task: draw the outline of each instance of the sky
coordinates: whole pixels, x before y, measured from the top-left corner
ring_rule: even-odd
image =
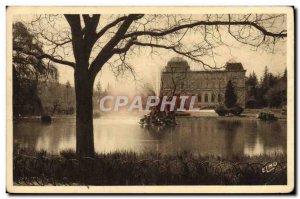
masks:
[[[168,61],[173,57],[178,56],[176,53],[161,49],[156,50],[157,53],[151,53],[149,48],[145,47],[133,55],[128,56],[127,59],[128,63],[133,67],[136,73],[136,81],[131,74],[127,73],[123,76],[115,77],[109,65],[105,65],[98,74],[95,81],[95,87],[98,81],[100,81],[103,91],[108,85],[115,88],[115,90],[118,94],[123,93],[130,94],[128,93],[134,94],[137,88],[146,83],[151,84],[156,92],[159,92],[160,78],[160,71],[166,66]],[[273,74],[283,73],[286,67],[286,41],[282,40],[276,43],[273,50],[268,52],[263,49],[255,49],[252,47],[238,42],[231,37],[228,33],[221,30],[222,38],[223,42],[231,45],[226,46],[222,46],[215,49],[215,55],[214,57],[217,68],[223,66],[229,61],[234,62],[241,62],[246,71],[246,75],[254,71],[259,78],[262,76],[265,66],[268,66],[270,72],[275,73]],[[67,66],[56,64],[59,74],[59,82],[64,84],[68,81],[74,86],[74,72],[72,68]],[[192,70],[204,70],[200,63],[193,62],[187,58],[185,58],[188,62]],[[193,44],[200,36],[196,34],[191,34],[186,38],[187,45]],[[17,16],[14,21],[20,21],[27,22],[33,19],[29,16]],[[68,26],[63,18],[62,18],[58,27],[62,29]],[[70,54],[68,60],[75,59]],[[210,58],[203,58],[203,61],[212,61],[210,60],[204,60]],[[286,27],[278,27],[284,29]]]
[[[134,67],[137,74],[137,81],[133,80],[132,76],[128,74],[123,77],[118,77],[117,80],[107,64],[105,65],[97,76],[95,81],[95,85],[99,80],[103,89],[105,89],[108,84],[116,88],[116,90],[120,92],[125,91],[132,91],[132,89],[138,87],[141,83],[146,82],[152,84],[157,93],[159,89],[160,72],[167,64],[170,59],[178,55],[172,52],[162,51],[161,55],[154,55],[147,49],[146,49],[138,55],[130,58],[129,59],[130,64]],[[257,75],[259,79],[262,75],[266,66],[268,67],[269,71],[275,74],[283,73],[286,67],[286,43],[282,42],[278,47],[276,47],[273,53],[267,52],[261,49],[254,50],[242,44],[241,47],[229,48],[223,48],[221,51],[222,55],[215,57],[218,66],[224,66],[227,61],[232,61],[241,62],[246,71],[246,75],[248,75],[254,71]],[[58,67],[60,74],[59,82],[64,83],[67,81],[74,82],[73,71],[70,67],[60,65],[62,67]],[[201,65],[190,61],[188,58],[183,58],[188,61],[192,70],[203,70]]]

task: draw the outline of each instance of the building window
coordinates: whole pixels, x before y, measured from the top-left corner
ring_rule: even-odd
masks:
[[[220,83],[216,81],[215,86],[215,88],[219,88],[220,86],[219,85]]]
[[[215,94],[212,94],[211,99],[212,102],[215,102]]]
[[[208,94],[205,94],[205,102],[208,102]]]
[[[198,102],[201,102],[202,100],[201,96],[202,98],[201,94],[202,93],[198,94]]]

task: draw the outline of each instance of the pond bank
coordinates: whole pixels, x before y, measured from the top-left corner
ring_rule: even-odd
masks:
[[[281,113],[281,109],[273,109],[266,108],[262,109],[245,109],[241,115],[239,116],[229,115],[231,116],[218,116],[218,114],[213,110],[207,110],[187,111],[182,113],[187,113],[185,114],[178,114],[177,117],[197,118],[213,117],[217,118],[221,120],[232,120],[230,119],[239,120],[259,120],[257,117],[260,112],[268,112],[272,113],[280,120],[286,121],[287,117],[287,115]]]

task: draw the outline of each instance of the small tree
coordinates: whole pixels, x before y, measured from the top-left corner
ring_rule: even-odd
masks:
[[[98,81],[96,87],[97,89],[96,90],[98,97],[100,97],[102,93],[102,86],[100,81]]]
[[[236,106],[237,98],[237,97],[235,93],[233,85],[231,81],[228,81],[226,88],[225,95],[225,103],[226,107],[230,108],[234,106],[235,104]]]
[[[65,101],[68,107],[69,103],[70,105],[69,100],[69,91],[71,88],[70,82],[68,81],[67,81],[65,86],[66,88],[66,97]]]

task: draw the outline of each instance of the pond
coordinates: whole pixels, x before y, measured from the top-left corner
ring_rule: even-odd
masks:
[[[172,154],[184,151],[188,151],[196,154],[205,155],[236,156],[246,155],[250,156],[268,154],[276,154],[286,153],[287,143],[287,128],[286,121],[266,122],[250,119],[238,119],[230,118],[224,119],[217,117],[203,117],[197,118],[177,117],[178,126],[171,128],[143,128],[138,124],[140,116],[105,116],[94,120],[94,130],[95,150],[99,153],[105,153],[119,151],[148,152],[157,152],[165,154]],[[20,147],[38,150],[45,150],[51,153],[56,154],[65,149],[75,149],[75,118],[54,118],[52,125],[43,125],[36,119],[23,119],[22,121],[14,122],[14,134],[13,136],[14,144],[18,144]]]

